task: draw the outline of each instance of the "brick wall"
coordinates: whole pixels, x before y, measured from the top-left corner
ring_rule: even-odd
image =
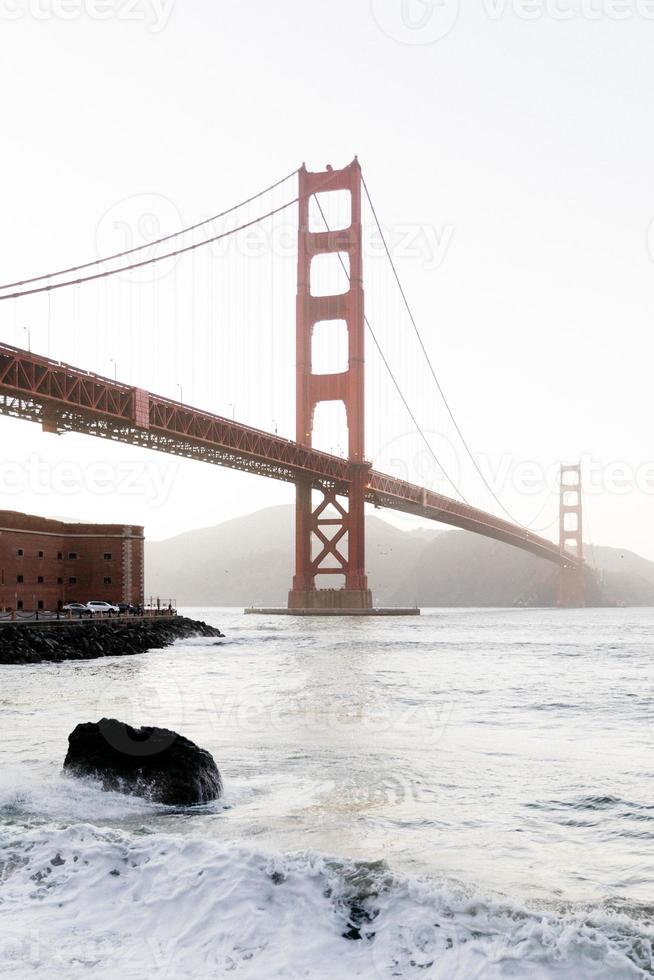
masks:
[[[0,511],[0,609],[14,608],[55,610],[70,601],[86,602],[92,599],[116,602],[142,603],[144,584],[144,536],[142,527],[134,526],[67,523],[8,511]]]

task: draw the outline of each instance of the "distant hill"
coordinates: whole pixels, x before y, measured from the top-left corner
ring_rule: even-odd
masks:
[[[589,548],[587,555],[588,561],[600,570],[603,591],[613,602],[621,605],[644,606],[654,605],[654,562],[649,561],[634,553],[629,551],[604,547]]]
[[[295,517],[293,506],[276,506],[212,527],[189,532],[161,542],[146,542],[146,594],[176,599],[179,604],[266,605],[285,604],[293,573]],[[438,528],[405,532],[374,516],[368,516],[366,521],[368,571],[377,600],[387,602],[409,576],[422,549],[437,538],[441,532]]]
[[[401,530],[371,514],[366,520],[368,573],[375,600],[381,605],[462,606],[550,606],[556,603],[557,571],[551,564],[512,547],[463,531],[445,531],[438,527],[409,531]],[[213,527],[192,531],[161,542],[146,542],[146,596],[157,595],[165,601],[173,598],[179,605],[285,605],[293,571],[294,507],[279,505]],[[587,557],[598,570],[599,589],[591,585],[588,598],[592,604],[654,605],[654,564],[631,552],[608,548],[594,548]]]

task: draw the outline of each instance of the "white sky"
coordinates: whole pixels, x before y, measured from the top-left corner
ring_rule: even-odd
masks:
[[[557,498],[537,479],[534,493],[525,493],[523,463],[550,476],[560,461],[584,458],[595,486],[587,499],[587,535],[596,543],[627,547],[654,559],[654,447],[651,416],[654,292],[653,232],[654,206],[654,6],[643,0],[551,0],[539,10],[537,2],[487,0],[459,9],[452,0],[432,8],[421,0],[289,0],[221,3],[141,0],[0,0],[0,73],[3,97],[0,263],[2,283],[64,266],[214,214],[306,162],[315,169],[346,164],[358,152],[436,369],[474,453],[503,473],[496,489],[516,517],[539,528],[556,516]],[[32,348],[105,373],[130,381],[183,400],[293,435],[293,257],[276,237],[275,255],[228,252],[180,265],[153,283],[92,287],[52,299],[49,331],[47,300],[0,304],[0,340],[25,346],[29,326]],[[292,487],[80,437],[43,435],[37,427],[1,418],[0,506],[45,514],[142,523],[154,539],[292,499]],[[425,427],[470,501],[492,509],[492,502],[459,451],[424,370],[414,356],[409,325],[378,258],[368,256],[368,305]],[[380,468],[393,468],[419,483],[431,470],[393,399],[382,403],[378,369],[371,352],[370,454]],[[278,235],[294,221],[293,212],[276,224]]]

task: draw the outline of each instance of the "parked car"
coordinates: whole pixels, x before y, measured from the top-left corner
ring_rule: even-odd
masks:
[[[115,604],[122,615],[132,615],[138,612],[137,607],[136,607],[128,603],[120,602]]]
[[[86,603],[87,610],[92,613],[99,613],[110,614],[119,613],[119,609],[118,606],[112,604],[104,601],[92,600]]]
[[[76,602],[69,602],[62,607],[62,612],[67,612],[81,616],[86,615],[90,615],[90,612],[86,605]]]

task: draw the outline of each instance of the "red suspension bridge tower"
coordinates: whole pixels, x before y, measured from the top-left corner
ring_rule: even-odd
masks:
[[[348,458],[350,469],[350,490],[348,499],[338,496],[335,488],[325,485],[317,492],[321,499],[316,502],[310,481],[298,482],[296,493],[296,544],[295,573],[289,599],[289,609],[324,609],[363,610],[373,607],[365,569],[364,497],[371,465],[365,461],[365,330],[361,212],[362,202],[362,177],[357,158],[345,169],[311,173],[303,166],[299,172],[298,283],[296,322],[296,442],[311,448],[316,405],[322,402],[339,401],[345,405],[348,431]],[[348,342],[348,366],[344,372],[331,374],[314,374],[312,352],[314,330],[317,324],[325,321],[337,329],[337,320],[346,322]],[[310,201],[317,193],[349,192],[351,221],[349,227],[337,230],[311,231],[310,226]],[[312,293],[312,266],[317,257],[328,253],[341,258],[349,276],[349,289],[344,293],[318,296]],[[344,576],[344,588],[317,588],[316,577],[325,575]]]
[[[566,563],[561,566],[559,574],[559,606],[580,608],[585,606],[585,572],[583,558],[582,505],[581,464],[575,465],[562,465],[560,480],[560,549],[562,555],[566,553],[576,557],[577,563]]]

